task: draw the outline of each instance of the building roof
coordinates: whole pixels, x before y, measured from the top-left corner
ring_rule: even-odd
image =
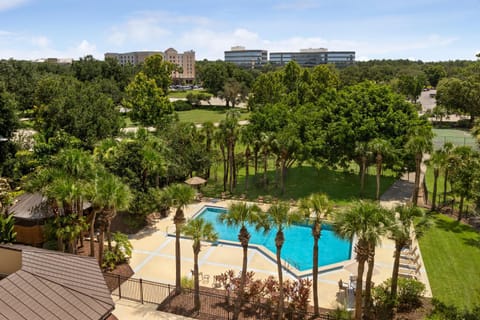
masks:
[[[52,217],[55,215],[53,211],[47,202],[47,198],[38,192],[34,193],[25,193],[16,198],[12,206],[8,208],[8,212],[14,214],[15,219],[34,220],[41,220]],[[83,211],[91,207],[91,203],[84,201],[83,204]],[[58,209],[61,211],[61,208]]]
[[[50,210],[49,210],[46,202],[46,198],[39,193],[24,193],[15,199],[13,204],[8,210],[9,213],[13,213],[16,218],[34,220],[39,220],[54,216],[54,213]]]
[[[108,317],[114,308],[114,303],[95,258],[68,254],[25,246],[15,245],[0,245],[0,249],[5,249],[21,251],[21,268],[0,281],[0,319],[8,319],[12,320],[21,319],[43,320],[50,319],[66,319],[77,320],[104,319]]]

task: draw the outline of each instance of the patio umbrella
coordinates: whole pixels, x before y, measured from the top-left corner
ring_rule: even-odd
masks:
[[[196,176],[193,177],[188,179],[184,182],[186,183],[193,186],[198,186],[203,184],[207,182],[206,180],[200,177]]]
[[[356,260],[352,260],[343,266],[343,270],[344,269],[348,271],[353,275],[357,275],[358,269],[358,263]],[[374,263],[373,274],[373,275],[377,275],[380,273],[381,267],[378,265]],[[366,261],[365,265],[365,269],[363,275],[363,277],[366,277],[367,272],[368,268],[368,264]]]

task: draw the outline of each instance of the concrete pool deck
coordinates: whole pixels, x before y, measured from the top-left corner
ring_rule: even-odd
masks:
[[[133,277],[152,281],[175,284],[175,238],[167,234],[174,230],[172,211],[169,217],[157,220],[153,225],[130,237],[131,242],[134,248],[130,264],[135,273]],[[242,247],[223,244],[215,244],[203,243],[199,258],[199,268],[204,277],[200,286],[213,287],[213,277],[230,269],[240,273],[242,261]],[[318,279],[319,300],[320,307],[329,308],[336,308],[338,304],[343,304],[345,299],[340,292],[338,282],[341,278],[344,282],[348,282],[351,273],[343,268],[343,265],[350,263],[353,259],[324,268],[329,270],[320,272]],[[380,246],[376,248],[375,262],[377,271],[373,278],[374,283],[379,284],[391,277],[393,264],[394,241],[384,238]],[[266,278],[271,275],[276,276],[276,263],[264,254],[253,248],[249,248],[248,255],[248,271],[255,271],[255,277],[261,279]],[[193,258],[192,241],[187,239],[181,239],[182,271],[183,276],[190,276],[193,268]],[[203,202],[191,204],[185,210],[186,219],[190,218],[204,206],[209,205],[221,207],[228,207],[231,201]],[[431,292],[420,252],[420,280],[426,284],[427,289],[426,296],[431,297]],[[296,280],[292,273],[284,270],[284,279]],[[264,210],[268,209],[268,204],[259,204]],[[415,240],[413,246],[418,246]]]

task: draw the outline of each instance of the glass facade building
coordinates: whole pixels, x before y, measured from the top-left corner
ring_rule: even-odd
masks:
[[[259,68],[265,65],[268,61],[268,52],[265,50],[254,50],[236,49],[232,48],[232,50],[224,52],[224,58],[225,62],[230,62],[235,64],[241,67],[250,68]]]
[[[305,50],[306,51],[294,52],[274,52],[270,53],[270,60],[269,60],[272,65],[284,65],[291,61],[296,61],[300,66],[305,67],[313,67],[317,65],[323,64],[332,63],[336,65],[346,65],[351,64],[355,62],[355,51],[329,51],[321,50],[317,51]]]

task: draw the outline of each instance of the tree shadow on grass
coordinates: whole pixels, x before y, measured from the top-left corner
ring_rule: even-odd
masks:
[[[436,223],[437,227],[445,231],[449,232],[460,233],[468,232],[475,233],[474,229],[470,226],[456,220],[449,218],[445,217],[445,219],[436,219]]]
[[[276,172],[270,169],[267,173],[268,186],[265,188],[263,182],[263,172],[260,171],[256,176],[249,175],[249,187],[246,193],[247,199],[254,200],[261,196],[269,195],[285,201],[306,197],[313,193],[326,193],[332,201],[339,203],[345,203],[353,200],[360,199],[360,181],[358,173],[340,170],[335,170],[327,168],[323,168],[317,169],[310,166],[288,168],[285,179],[285,193],[282,194],[276,178]],[[361,199],[375,199],[376,182],[374,174],[370,174],[366,176],[364,197]],[[396,178],[392,176],[381,176],[381,195],[395,182]],[[245,176],[239,176],[238,182],[235,194],[239,195],[245,192]]]
[[[472,226],[448,217],[442,216],[441,218],[437,216],[436,222],[436,226],[441,229],[447,232],[451,232],[462,235],[462,239],[464,244],[480,249],[480,234]]]

